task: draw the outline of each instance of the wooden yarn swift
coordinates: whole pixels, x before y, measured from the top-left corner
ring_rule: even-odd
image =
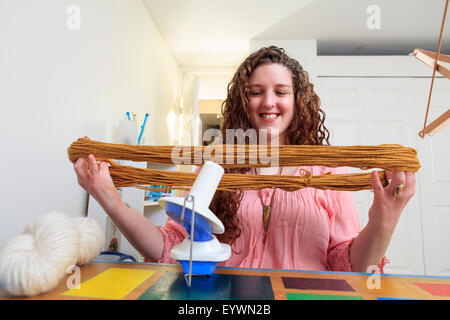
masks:
[[[394,171],[406,171],[417,172],[420,167],[416,150],[398,145],[360,146],[331,146],[281,145],[273,149],[255,145],[217,145],[205,147],[183,146],[141,146],[107,143],[85,139],[77,139],[68,149],[69,160],[73,162],[92,153],[99,160],[107,160],[110,164],[110,173],[116,187],[133,187],[150,190],[167,190],[171,189],[186,190],[193,184],[197,175],[193,173],[143,169],[118,164],[110,159],[121,160],[144,161],[154,163],[200,165],[206,161],[214,161],[226,168],[253,167],[266,167],[272,165],[265,160],[278,159],[277,166],[299,166],[354,167],[363,169],[378,168]],[[301,176],[234,174],[228,173],[224,174],[217,189],[227,191],[251,190],[269,188],[277,188],[289,191],[293,191],[306,187],[322,189],[353,191],[371,189],[371,180],[370,173],[339,174],[326,174],[314,176],[308,170],[300,169]],[[377,172],[384,186],[388,184],[384,170]],[[151,183],[163,186],[162,188],[151,188]],[[266,157],[259,157],[263,150]]]
[[[419,132],[419,136],[423,139],[426,134],[435,134],[450,124],[450,109],[449,109],[427,126],[428,113],[429,113],[431,98],[436,72],[440,73],[448,79],[450,79],[450,70],[446,66],[439,63],[439,61],[450,63],[450,55],[439,54],[441,46],[446,17],[446,15],[448,10],[449,0],[446,0],[438,43],[436,53],[430,51],[419,49],[415,49],[412,55],[433,69],[433,70],[426,111],[423,129]]]

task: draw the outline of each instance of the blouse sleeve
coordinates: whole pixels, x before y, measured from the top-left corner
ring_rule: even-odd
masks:
[[[328,190],[328,209],[330,220],[330,239],[327,259],[329,271],[333,271],[352,272],[350,256],[350,250],[353,242],[361,230],[359,218],[354,198],[354,193],[349,191],[342,191]],[[377,272],[383,273],[385,264],[391,262],[384,256],[378,267]],[[333,169],[333,174],[343,174],[348,173],[346,168]]]
[[[174,259],[170,258],[170,250],[175,246],[179,244],[186,238],[187,234],[186,230],[179,224],[170,218],[168,218],[166,222],[165,226],[158,226],[159,230],[162,232],[164,240],[164,245],[163,254],[161,259],[157,261],[158,263],[177,264],[178,262]]]

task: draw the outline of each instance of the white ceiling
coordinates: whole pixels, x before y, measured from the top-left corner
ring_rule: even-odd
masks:
[[[407,55],[415,48],[419,48],[436,51],[445,4],[445,0],[143,0],[162,35],[173,52],[181,68],[220,67],[235,67],[249,52],[249,40],[254,39],[317,39],[318,55]],[[380,7],[380,30],[369,30],[366,23],[372,13],[366,11],[371,4]],[[450,54],[450,13],[445,26],[441,52]]]

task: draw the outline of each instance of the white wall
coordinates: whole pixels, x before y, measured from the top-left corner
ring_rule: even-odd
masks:
[[[0,0],[0,104],[1,108],[0,143],[2,155],[0,159],[0,197],[2,208],[0,215],[0,244],[21,232],[24,226],[38,215],[53,210],[61,211],[72,216],[82,216],[85,210],[86,193],[78,186],[73,168],[67,157],[67,149],[72,142],[84,135],[97,140],[113,142],[118,121],[124,119],[126,111],[136,111],[140,124],[146,111],[150,116],[145,136],[157,144],[169,144],[169,134],[166,123],[167,114],[172,109],[177,112],[176,104],[180,79],[178,66],[141,0]],[[66,20],[74,15],[66,13],[69,5],[77,5],[80,9],[80,29],[69,30]]]
[[[298,60],[302,66],[309,74],[313,83],[316,77],[326,76],[365,77],[431,77],[432,71],[429,67],[411,56],[323,56],[317,54],[317,40],[302,40],[263,39],[259,40],[250,40],[250,52],[254,52],[260,48],[272,45],[283,47],[288,55]],[[436,77],[442,77],[438,73]]]
[[[209,74],[199,75],[199,99],[218,99],[225,100],[227,96],[227,87],[233,77],[233,73],[229,72],[231,73],[227,73]]]

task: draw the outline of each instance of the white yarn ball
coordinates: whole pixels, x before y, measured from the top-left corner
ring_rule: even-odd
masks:
[[[104,243],[104,235],[98,223],[93,218],[70,217],[58,212],[51,212],[40,216],[25,228],[22,234],[10,240],[0,248],[0,285],[9,293],[16,296],[30,296],[40,294],[54,289],[67,272],[76,264],[82,265],[94,259],[99,253]]]
[[[81,236],[80,251],[77,262],[78,265],[83,265],[97,257],[101,250],[103,246],[105,241],[104,234],[101,229],[96,220],[88,217],[77,217],[73,218],[80,231]]]
[[[76,263],[79,255],[81,238],[79,228],[73,219],[59,212],[52,212],[43,215],[27,226],[22,234],[12,239],[0,248],[0,284],[11,294],[17,296],[27,296],[36,295],[51,290],[56,287],[58,283],[65,274],[68,268]]]

